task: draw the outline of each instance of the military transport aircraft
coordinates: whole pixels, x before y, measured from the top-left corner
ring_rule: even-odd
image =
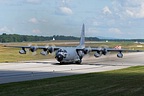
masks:
[[[75,63],[80,64],[82,62],[82,58],[87,54],[91,52],[95,52],[94,56],[96,57],[100,57],[101,55],[105,55],[109,52],[113,51],[118,52],[117,56],[118,58],[122,58],[123,56],[122,52],[124,51],[133,52],[137,52],[140,50],[130,50],[118,48],[93,48],[87,47],[86,49],[85,44],[85,26],[83,23],[82,29],[80,42],[78,46],[74,47],[62,47],[46,46],[6,46],[9,47],[23,48],[18,52],[21,54],[25,54],[27,53],[25,49],[29,49],[31,52],[35,52],[38,49],[42,49],[42,50],[41,54],[43,55],[47,55],[47,54],[55,52],[55,57],[59,63],[60,62],[61,64],[66,63]]]

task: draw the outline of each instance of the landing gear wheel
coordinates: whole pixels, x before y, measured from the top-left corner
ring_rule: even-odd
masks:
[[[80,61],[76,61],[76,64],[81,64],[82,60],[78,60]]]
[[[60,62],[60,65],[63,65],[64,63],[65,62]]]

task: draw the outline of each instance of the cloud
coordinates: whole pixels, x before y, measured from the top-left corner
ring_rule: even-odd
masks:
[[[108,31],[111,33],[119,34],[123,34],[120,29],[116,28],[110,28]]]
[[[132,17],[135,18],[144,18],[144,10],[143,12],[144,8],[144,2],[142,2],[139,7],[133,8],[135,7],[131,7],[125,8],[126,12],[126,14],[127,14]]]
[[[130,18],[128,17],[135,18],[144,18],[144,10],[143,12],[144,8],[144,0],[114,0],[113,3],[113,7],[114,5],[113,9],[115,12],[115,13],[121,17],[127,17]]]
[[[112,14],[112,13],[108,6],[105,6],[103,9],[103,14]]]
[[[0,32],[7,32],[5,33],[9,32],[8,33],[12,31],[6,26],[5,26],[1,28],[0,27]]]
[[[55,13],[59,15],[72,15],[73,13],[73,12],[70,6],[72,5],[71,2],[71,0],[57,0],[56,5],[57,3],[56,7],[57,5]]]
[[[134,10],[134,14],[137,14],[135,16],[138,18],[144,18],[144,2],[140,4],[142,5],[139,7],[139,11],[137,13],[137,9],[135,12]]]
[[[127,9],[126,12],[128,15],[133,16],[134,16],[134,13],[131,11]]]
[[[73,12],[70,8],[66,7],[60,7],[56,10],[56,14],[57,13],[61,15],[72,15],[73,13]]]
[[[29,18],[29,22],[35,24],[37,24],[39,21],[34,17],[30,19]]]

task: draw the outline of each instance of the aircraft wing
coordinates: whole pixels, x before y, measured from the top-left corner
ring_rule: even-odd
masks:
[[[30,48],[30,46],[10,46],[4,45],[4,47],[8,47],[19,48]]]
[[[122,49],[110,48],[91,48],[92,53],[94,51],[102,51],[115,52],[142,52],[139,50],[134,50],[126,49]]]
[[[61,47],[48,46],[6,46],[6,45],[3,47],[8,47],[19,48],[23,48],[18,52],[21,54],[26,54],[26,50],[24,49],[29,49],[31,52],[35,52],[37,49],[41,49],[44,50],[40,53],[43,55],[47,55],[45,54],[51,53],[59,49]]]
[[[82,51],[86,53],[87,52],[95,52],[99,51],[104,52],[104,51],[109,52],[143,52],[139,50],[133,50],[127,49],[123,49],[109,48],[85,48],[81,49],[79,48],[75,50],[80,51]]]
[[[78,54],[80,50],[81,51],[85,54],[87,54],[91,52],[95,52],[94,56],[97,57],[101,57],[99,56],[105,55],[109,52],[118,52],[117,57],[122,58],[123,56],[122,52],[143,52],[139,50],[122,49],[112,48],[84,48],[82,49],[76,49],[76,50]]]
[[[45,49],[45,48],[51,48],[49,46],[7,46],[7,45],[4,45],[4,47],[13,47],[13,48],[37,48],[37,49]],[[59,49],[59,47],[53,47],[56,50]],[[52,47],[52,46],[51,46]]]

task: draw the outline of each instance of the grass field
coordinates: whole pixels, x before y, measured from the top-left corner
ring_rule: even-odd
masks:
[[[119,70],[105,72],[93,73],[86,74],[80,75],[69,76],[52,78],[39,80],[32,81],[28,81],[16,83],[2,84],[0,86],[0,96],[143,96],[144,94],[144,66],[135,66],[137,67],[133,67]]]
[[[19,50],[22,50],[19,48],[3,47],[5,45],[1,44],[0,45],[0,62],[13,62],[22,61],[33,60],[42,59],[46,59],[54,57],[54,55],[52,55],[44,56],[40,55],[40,51],[42,50],[38,50],[36,55],[34,57],[30,51],[28,54],[24,55],[19,54]],[[98,43],[92,42],[92,43],[90,42],[85,44],[87,45],[85,46],[90,47],[88,46],[93,47],[104,47],[102,46],[106,47],[109,46],[107,47],[112,47],[112,48],[118,45],[121,46],[123,47],[121,48],[134,49],[142,49],[144,48],[139,48],[136,46],[140,45],[132,42],[109,42],[105,43],[105,42]],[[10,43],[7,45],[18,46],[28,46],[29,44],[36,45],[43,45],[43,46],[47,45],[54,46],[52,45],[59,46],[74,46],[78,45],[78,41],[69,41],[69,42],[67,41],[50,41],[48,42],[36,42],[28,43],[30,42],[14,43]],[[70,42],[74,42],[75,43],[68,43]]]

